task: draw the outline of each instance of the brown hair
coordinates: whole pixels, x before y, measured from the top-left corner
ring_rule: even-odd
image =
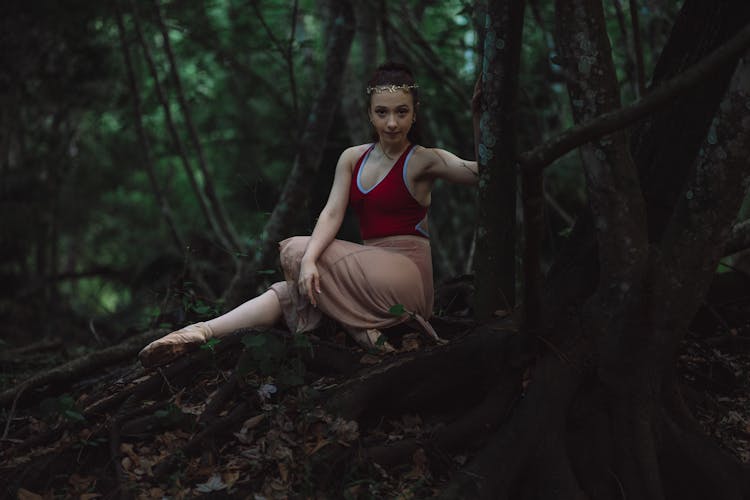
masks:
[[[367,87],[372,87],[394,85],[416,85],[414,76],[409,67],[404,64],[396,62],[388,61],[378,66],[367,83]],[[411,127],[407,135],[408,140],[413,144],[419,144],[421,137],[418,124],[420,122],[414,122]],[[413,99],[413,104],[415,116],[419,108],[419,88],[412,88],[409,91]],[[369,110],[371,103],[371,93],[367,100],[367,109]],[[377,132],[373,131],[373,140],[378,141]]]

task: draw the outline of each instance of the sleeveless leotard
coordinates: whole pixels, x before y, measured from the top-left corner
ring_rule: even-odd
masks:
[[[350,189],[349,203],[359,218],[360,229],[363,240],[399,235],[413,235],[429,238],[426,226],[427,208],[419,204],[410,191],[407,184],[407,174],[408,162],[415,148],[412,144],[403,152],[385,176],[367,190],[361,184],[362,171],[375,145],[373,143],[357,161],[353,171]]]

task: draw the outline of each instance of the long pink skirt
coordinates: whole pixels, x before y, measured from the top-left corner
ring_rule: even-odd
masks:
[[[433,284],[430,245],[426,238],[405,235],[380,238],[366,241],[364,245],[335,239],[321,255],[317,262],[322,293],[317,296],[318,308],[313,307],[306,296],[301,296],[298,292],[297,280],[300,269],[300,262],[309,241],[309,237],[296,236],[280,242],[280,260],[286,281],[275,283],[270,287],[278,296],[287,326],[294,332],[305,332],[317,327],[324,314],[335,319],[347,330],[382,328],[392,326],[411,319],[410,315],[395,316],[388,311],[395,305],[400,304],[409,312],[414,313],[419,324],[431,316],[433,303]]]

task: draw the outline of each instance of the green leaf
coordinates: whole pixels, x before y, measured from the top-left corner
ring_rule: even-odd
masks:
[[[308,336],[302,333],[295,333],[292,337],[292,343],[293,347],[300,349],[308,349],[313,347]]]
[[[161,409],[163,410],[158,410],[154,412],[154,416],[155,416],[159,418],[165,418],[169,416],[169,411],[167,410]]]
[[[72,420],[81,421],[85,421],[85,417],[80,413],[72,410],[64,410],[64,415],[68,418]]]
[[[67,409],[74,408],[75,404],[74,400],[71,395],[66,394],[62,394],[58,399],[61,408]]]
[[[269,357],[280,358],[284,357],[286,354],[286,347],[283,341],[276,336],[271,334],[263,334],[267,336],[266,342],[266,346],[264,351]]]
[[[207,342],[200,346],[200,349],[209,350],[213,351],[214,350],[214,346],[221,342],[221,340],[220,339],[212,338],[207,341]]]
[[[404,314],[405,314],[406,311],[405,307],[401,304],[397,304],[392,306],[389,308],[389,314],[396,316],[400,316]]]
[[[276,270],[272,269],[267,269],[263,270],[259,270],[255,273],[262,275],[271,275],[276,274]]]
[[[241,341],[244,346],[248,348],[253,349],[260,348],[266,344],[266,337],[262,334],[250,334],[244,336]]]
[[[194,311],[199,314],[203,315],[208,314],[212,312],[212,308],[209,306],[204,304],[194,307]]]

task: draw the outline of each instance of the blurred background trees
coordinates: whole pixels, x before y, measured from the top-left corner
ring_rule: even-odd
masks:
[[[249,269],[298,152],[326,70],[326,46],[341,17],[337,15],[338,3],[331,0],[168,0],[153,0],[94,3],[78,0],[25,2],[9,0],[0,9],[0,279],[0,338],[12,343],[54,331],[58,335],[116,334],[134,328],[181,322],[221,310],[223,294],[241,273],[253,272],[257,283],[279,279],[276,269]],[[389,58],[412,64],[422,90],[420,117],[425,146],[441,146],[471,159],[474,155],[469,100],[478,69],[476,14],[483,2],[352,0],[354,36],[330,128],[321,147],[322,161],[309,186],[308,201],[283,236],[309,232],[327,195],[338,155],[348,144],[369,141],[363,88],[371,70]],[[529,1],[521,55],[518,135],[522,152],[572,124],[562,68],[553,42],[554,2]],[[649,77],[641,68],[652,68],[681,2],[674,0],[647,0],[631,12],[627,1],[606,2],[608,29],[624,105],[636,98]],[[437,282],[469,272],[473,261],[476,193],[464,187],[439,185],[430,214]],[[545,172],[546,253],[558,248],[584,199],[578,155],[570,153]],[[356,225],[347,220],[340,237],[358,240]]]

